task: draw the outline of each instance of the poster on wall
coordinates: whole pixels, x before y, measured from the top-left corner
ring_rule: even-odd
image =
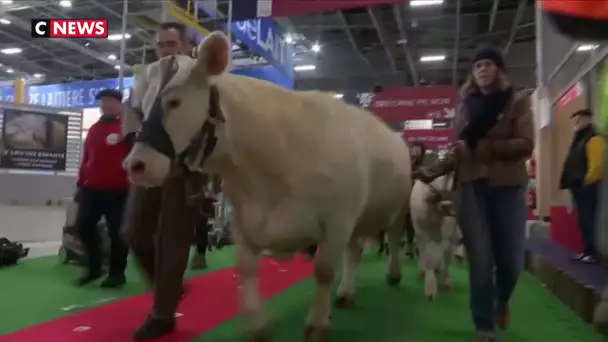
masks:
[[[66,153],[68,134],[68,116],[59,114],[50,114],[37,112],[33,110],[9,109],[3,109],[2,139],[0,145],[0,167],[15,169],[58,171],[64,171],[66,167]]]

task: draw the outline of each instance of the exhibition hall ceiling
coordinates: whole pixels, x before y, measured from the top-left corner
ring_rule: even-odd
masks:
[[[401,85],[455,84],[460,82],[467,76],[471,54],[481,45],[493,45],[506,50],[507,66],[513,82],[519,87],[533,87],[535,83],[535,36],[533,0],[414,0],[400,4],[352,9],[334,12],[276,19],[287,33],[284,38],[295,46],[294,64],[299,71],[294,72],[297,87],[303,89],[341,90],[345,89],[365,91],[380,83],[386,86]],[[116,77],[118,73],[116,63],[122,38],[112,34],[120,33],[123,2],[113,0],[35,1],[0,1],[0,50],[15,48],[21,49],[20,53],[0,54],[0,80],[10,80],[19,75],[26,75],[34,81],[54,83]],[[83,39],[57,40],[34,39],[30,38],[30,18],[90,18],[93,12],[95,17],[108,19],[112,39],[87,40]],[[128,1],[129,13],[126,64],[131,65],[153,60],[154,56],[154,27],[144,27],[142,21],[132,19],[139,13],[158,9],[160,1]],[[202,15],[199,23],[212,30],[217,23]],[[417,6],[425,2],[429,6]]]

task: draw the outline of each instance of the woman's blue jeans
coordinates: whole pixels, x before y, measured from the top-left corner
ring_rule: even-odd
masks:
[[[525,198],[525,190],[523,186],[503,187],[489,187],[484,179],[459,184],[456,195],[457,217],[461,229],[469,263],[470,307],[477,332],[481,335],[494,336],[496,312],[499,308],[508,304],[524,264],[525,246],[525,230],[528,213]]]

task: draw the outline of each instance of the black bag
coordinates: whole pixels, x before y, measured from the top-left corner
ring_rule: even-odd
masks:
[[[29,248],[24,248],[21,244],[16,242],[12,242],[5,238],[0,238],[0,267],[5,266],[12,265],[16,264],[19,259],[26,257],[29,253]]]

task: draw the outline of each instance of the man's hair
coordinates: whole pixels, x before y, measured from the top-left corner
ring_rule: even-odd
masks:
[[[188,42],[187,35],[187,30],[185,25],[177,22],[165,22],[160,24],[160,30],[169,30],[173,29],[179,32],[180,39],[182,42],[186,43]]]

